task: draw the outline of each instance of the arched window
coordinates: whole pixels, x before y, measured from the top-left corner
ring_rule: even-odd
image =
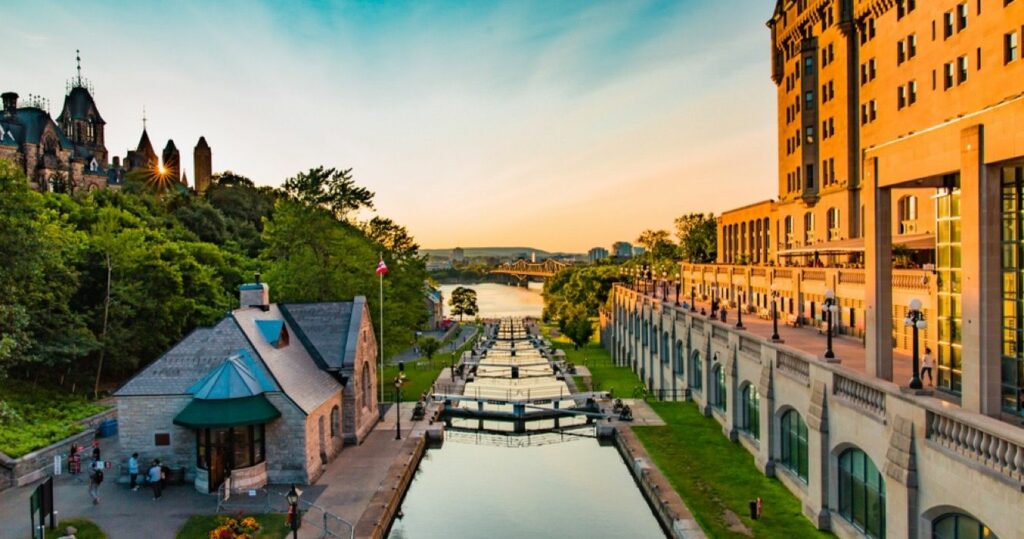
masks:
[[[878,538],[885,536],[885,487],[884,480],[872,461],[864,452],[856,448],[849,448],[839,456],[838,498],[840,515],[868,536]]]
[[[642,327],[642,345],[647,346],[648,342],[649,323],[645,320]]]
[[[758,390],[752,383],[747,383],[743,388],[741,393],[740,420],[740,429],[747,433],[754,439],[759,439],[760,426],[759,413],[759,406],[760,398]]]
[[[658,329],[656,325],[652,323],[649,327],[650,334],[649,336],[649,340],[651,348],[651,353],[656,355],[658,352]]]
[[[661,346],[662,354],[662,364],[668,364],[670,360],[669,335],[667,332],[663,333],[662,340],[662,348]]]
[[[690,359],[689,380],[689,384],[692,390],[698,391],[702,391],[702,383],[703,379],[702,370],[702,363],[700,354],[698,351],[694,351]]]
[[[362,388],[362,402],[363,408],[370,408],[372,400],[372,393],[374,390],[372,386],[371,376],[369,362],[364,362],[362,370],[361,380]]]
[[[986,526],[971,516],[961,513],[946,513],[935,519],[932,525],[932,539],[998,539],[996,535]]]
[[[335,405],[331,411],[330,423],[331,437],[334,438],[340,436],[341,427],[340,426],[340,410],[339,406]]]
[[[815,238],[815,222],[814,215],[811,211],[804,214],[804,243],[809,244],[813,243]]]
[[[898,213],[898,233],[901,234],[915,233],[917,229],[916,227],[918,215],[917,197],[912,195],[908,195],[900,198],[897,203]]]
[[[780,464],[799,477],[804,483],[808,481],[807,427],[799,413],[791,409],[784,413],[781,419],[780,430],[781,447]]]
[[[828,240],[836,240],[840,239],[840,214],[839,209],[834,207],[828,209],[826,214],[827,218],[827,228]]]
[[[784,220],[784,228],[785,248],[791,248],[795,240],[794,224],[794,220],[792,216],[786,216]]]
[[[726,411],[726,388],[725,371],[720,363],[714,366],[712,372],[712,376],[714,380],[714,389],[711,394],[711,404],[717,409],[721,411]]]
[[[682,340],[677,340],[675,347],[675,373],[681,375],[684,371],[684,348]]]

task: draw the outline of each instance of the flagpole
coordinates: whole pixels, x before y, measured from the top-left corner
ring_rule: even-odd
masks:
[[[380,399],[382,402],[384,398],[384,349],[383,300],[383,274],[378,270],[379,283],[380,335],[381,336],[379,345],[380,365],[379,375],[381,388]],[[378,402],[378,408],[382,419],[383,417],[384,411]]]

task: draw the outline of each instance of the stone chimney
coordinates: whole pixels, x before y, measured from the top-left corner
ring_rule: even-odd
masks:
[[[4,113],[8,116],[13,116],[17,108],[18,94],[14,92],[6,92],[0,95],[2,99]]]
[[[265,310],[269,308],[269,288],[266,283],[260,282],[260,273],[255,273],[255,283],[247,283],[240,286],[239,290],[240,308],[244,308],[258,307]]]

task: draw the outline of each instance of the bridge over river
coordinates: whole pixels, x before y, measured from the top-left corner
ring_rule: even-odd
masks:
[[[569,267],[569,263],[563,262],[553,259],[548,259],[541,262],[530,262],[524,259],[520,259],[514,262],[508,262],[500,265],[490,271],[491,274],[503,275],[507,275],[516,279],[517,284],[524,284],[532,278],[542,280],[552,277],[559,272]]]

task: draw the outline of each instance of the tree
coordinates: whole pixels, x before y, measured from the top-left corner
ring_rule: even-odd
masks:
[[[670,259],[675,258],[676,246],[672,242],[668,231],[664,230],[655,230],[649,229],[642,232],[637,239],[637,243],[645,248],[646,252],[651,259],[656,260]]]
[[[449,302],[451,309],[451,313],[459,316],[461,322],[463,315],[475,316],[478,312],[477,297],[476,291],[470,288],[460,286],[453,290]]]
[[[428,336],[420,339],[418,345],[425,357],[432,359],[434,355],[441,347],[441,343],[438,339]]]
[[[564,269],[546,281],[542,294],[545,301],[544,316],[548,319],[569,319],[577,310],[590,317],[597,317],[600,306],[605,304],[612,286],[616,282],[621,280],[617,266],[575,266]]]
[[[326,169],[320,166],[287,179],[283,185],[283,190],[289,197],[311,206],[323,207],[332,213],[339,221],[348,222],[350,213],[362,209],[373,209],[374,192],[356,185],[351,174],[352,169],[339,170],[334,168]]]
[[[590,318],[581,313],[575,313],[572,317],[567,320],[562,327],[562,331],[573,344],[575,351],[589,342],[594,332],[594,325]]]
[[[679,240],[679,253],[683,260],[693,263],[711,263],[715,261],[717,256],[717,221],[713,214],[689,213],[675,219],[676,236]]]

